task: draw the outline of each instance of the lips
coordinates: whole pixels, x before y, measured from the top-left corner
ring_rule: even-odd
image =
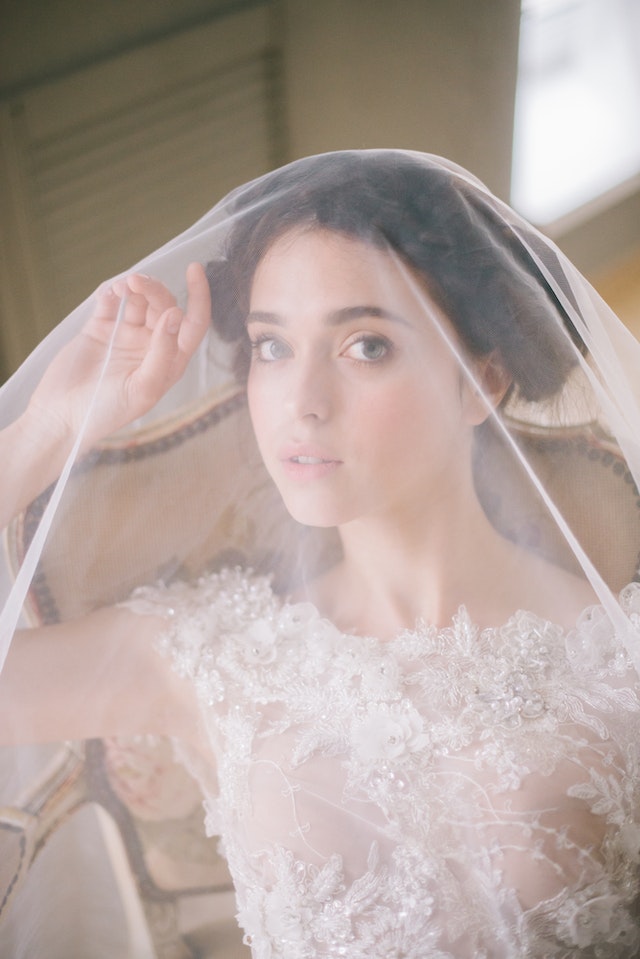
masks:
[[[313,465],[321,463],[331,462],[332,461],[312,456],[297,455],[289,458],[292,462],[297,463],[304,465]]]
[[[299,479],[307,479],[320,478],[331,473],[341,465],[341,461],[328,452],[314,448],[291,446],[280,451],[279,458],[284,472],[291,477]]]

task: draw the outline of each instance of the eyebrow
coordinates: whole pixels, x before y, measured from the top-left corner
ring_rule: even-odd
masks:
[[[409,325],[402,316],[379,306],[366,305],[346,307],[330,312],[325,319],[326,326],[337,326],[364,317],[374,317],[405,325]],[[255,311],[248,314],[246,321],[247,326],[253,323],[261,322],[278,326],[286,326],[285,320],[278,314],[259,311]]]

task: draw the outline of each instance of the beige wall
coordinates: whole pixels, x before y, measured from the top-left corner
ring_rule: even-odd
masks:
[[[0,93],[15,92],[30,84],[42,82],[107,57],[205,20],[231,5],[227,0],[0,0]]]
[[[467,166],[505,196],[508,192],[519,11],[518,0],[277,0],[273,5],[273,43],[284,52],[286,117],[291,157],[338,148],[382,146],[401,146],[445,154]],[[216,16],[233,6],[226,0],[115,0],[100,4],[78,0],[0,0],[0,96],[18,92],[27,85],[39,83]]]
[[[503,196],[508,197],[519,18],[519,4],[511,0],[305,0],[284,0],[285,78],[289,115],[290,150],[294,156],[340,148],[403,147],[443,154],[469,168]]]

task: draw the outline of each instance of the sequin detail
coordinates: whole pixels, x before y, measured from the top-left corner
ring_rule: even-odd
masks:
[[[163,612],[169,622],[158,648],[197,689],[220,790],[207,796],[208,827],[220,832],[237,888],[239,918],[256,959],[309,959],[344,956],[353,959],[626,959],[640,952],[640,933],[633,909],[639,893],[640,837],[640,704],[636,677],[606,617],[596,610],[587,611],[571,633],[528,613],[517,613],[502,628],[479,630],[462,609],[449,628],[438,630],[422,625],[387,642],[342,634],[309,604],[285,604],[274,596],[266,579],[229,569],[195,584],[138,590],[128,605],[139,612]],[[630,616],[640,615],[640,588],[629,587],[622,599]]]

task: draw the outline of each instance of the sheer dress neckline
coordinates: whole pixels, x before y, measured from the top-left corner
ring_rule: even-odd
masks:
[[[388,641],[342,633],[309,602],[282,603],[267,580],[233,568],[201,579],[195,587],[182,583],[138,591],[129,603],[137,612],[165,612],[168,628],[157,644],[177,673],[193,684],[200,704],[203,732],[216,763],[218,787],[201,774],[209,834],[220,836],[236,885],[240,921],[257,959],[317,959],[321,957],[437,959],[574,959],[601,954],[610,959],[627,959],[640,949],[640,933],[633,915],[640,860],[640,801],[632,785],[639,777],[640,697],[624,649],[602,607],[589,607],[569,631],[531,613],[517,611],[503,626],[479,630],[462,609],[443,630],[419,624]],[[625,588],[621,602],[630,617],[640,617],[640,585]]]
[[[349,640],[360,640],[372,647],[391,648],[417,642],[421,638],[432,642],[456,644],[458,638],[472,634],[480,644],[487,642],[499,634],[521,628],[524,624],[545,633],[551,632],[559,639],[570,637],[578,630],[593,629],[593,622],[599,622],[601,631],[607,618],[603,606],[597,602],[590,603],[582,608],[571,625],[563,625],[552,618],[525,608],[518,608],[499,623],[490,625],[479,625],[470,614],[466,605],[461,603],[449,622],[443,625],[434,624],[423,618],[418,618],[414,626],[401,628],[392,636],[385,638],[374,633],[342,628],[335,624],[330,617],[322,613],[318,605],[310,599],[280,597],[274,590],[273,595],[275,602],[280,604],[283,612],[294,618],[326,624],[338,634]],[[619,592],[620,605],[624,612],[640,621],[640,582],[632,581]],[[254,576],[251,570],[245,572],[238,567],[237,572],[242,576]],[[269,577],[264,577],[264,583],[270,584]]]

